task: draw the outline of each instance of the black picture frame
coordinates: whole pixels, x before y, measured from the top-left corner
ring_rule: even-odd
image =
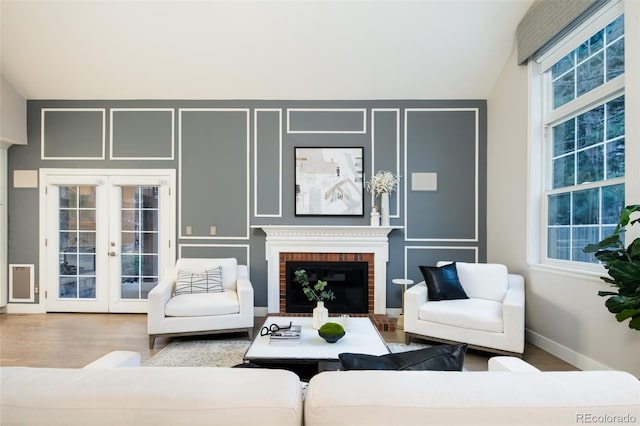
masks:
[[[364,216],[364,148],[360,147],[295,147],[295,216]]]

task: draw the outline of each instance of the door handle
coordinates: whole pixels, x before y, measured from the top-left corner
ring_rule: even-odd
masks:
[[[116,255],[115,251],[110,251],[112,252],[108,252],[108,255],[112,257],[115,257]]]

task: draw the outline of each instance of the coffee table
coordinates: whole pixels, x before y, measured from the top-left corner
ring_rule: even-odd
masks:
[[[382,355],[390,353],[382,337],[368,317],[349,318],[346,325],[346,335],[335,343],[329,343],[319,336],[317,330],[312,328],[313,319],[309,317],[296,317],[274,316],[267,317],[263,326],[267,326],[271,324],[288,325],[290,321],[294,324],[301,325],[301,337],[298,343],[281,345],[270,344],[269,335],[263,336],[257,335],[243,357],[244,361],[271,368],[284,368],[298,373],[302,379],[306,379],[324,369],[333,369],[339,361],[339,354],[345,352],[360,353],[374,355]],[[340,323],[341,318],[331,318],[328,320]]]

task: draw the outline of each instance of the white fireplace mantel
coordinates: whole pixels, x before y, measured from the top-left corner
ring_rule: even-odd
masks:
[[[280,253],[284,252],[307,253],[374,253],[374,314],[386,314],[386,264],[388,260],[388,234],[395,229],[399,229],[403,227],[383,226],[376,227],[368,226],[300,226],[278,225],[255,225],[251,227],[261,229],[266,233],[265,251],[268,268],[268,313],[279,313],[280,285]]]

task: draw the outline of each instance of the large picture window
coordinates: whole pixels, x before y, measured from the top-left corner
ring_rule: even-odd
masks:
[[[611,232],[618,220],[619,211],[625,206],[625,166],[624,23],[624,14],[611,10],[577,35],[570,37],[541,63],[545,104],[543,119],[545,139],[546,177],[543,205],[545,206],[546,252],[543,257],[549,260],[597,263],[595,257],[583,253],[582,249],[589,243],[598,241]]]

